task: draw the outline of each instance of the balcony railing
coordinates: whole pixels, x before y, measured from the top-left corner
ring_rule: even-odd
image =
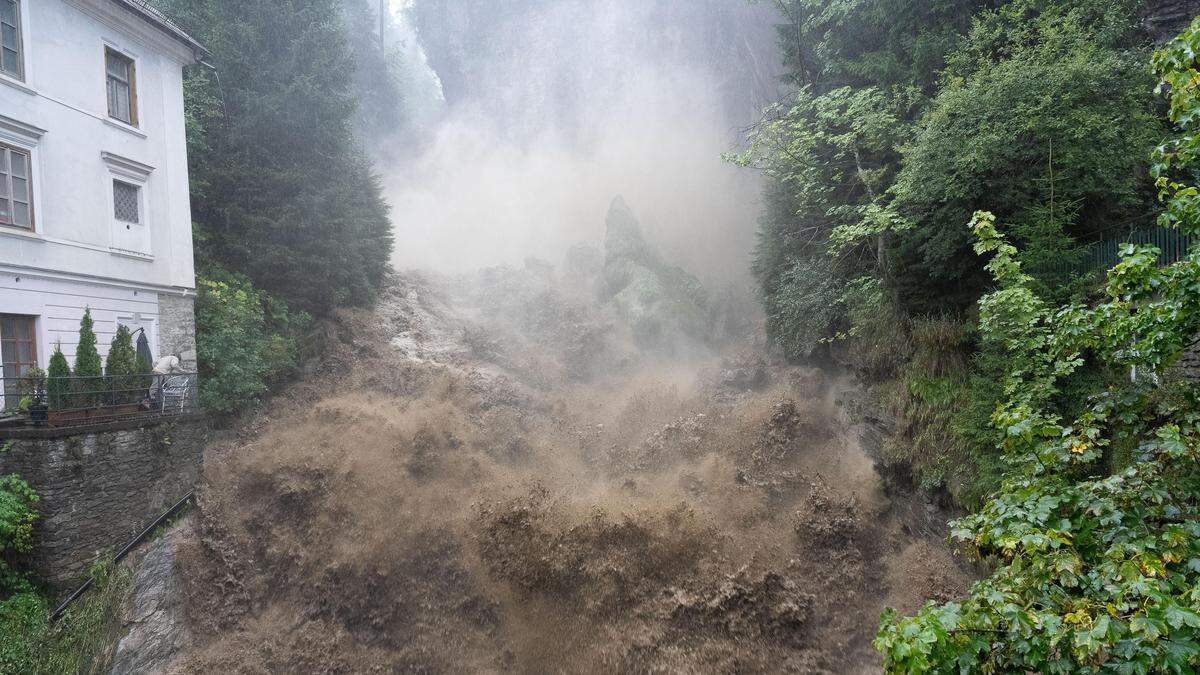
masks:
[[[168,374],[138,374],[92,377],[30,377],[0,378],[0,429],[25,426],[73,427],[130,421],[150,420],[199,413],[196,373],[172,373]]]

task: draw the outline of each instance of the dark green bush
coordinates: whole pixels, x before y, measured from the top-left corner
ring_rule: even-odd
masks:
[[[137,355],[133,343],[131,331],[125,325],[119,325],[111,343],[105,362],[105,380],[110,393],[110,403],[115,404],[136,403],[146,395],[137,391],[138,380],[134,377],[137,366]]]
[[[70,367],[66,358],[62,352],[60,346],[57,345],[49,363],[47,386],[48,405],[51,410],[61,410],[68,407],[70,403],[71,383],[69,379],[71,374]]]
[[[198,290],[196,305],[197,335],[201,404],[209,412],[226,415],[255,404],[271,384],[294,372],[299,360],[299,337],[309,324],[308,315],[290,311],[286,304],[260,291],[245,277],[217,268],[210,268],[197,280]]]
[[[16,474],[0,476],[0,596],[29,589],[29,584],[23,572],[15,568],[11,562],[15,555],[27,553],[31,550],[33,526],[38,517],[37,506],[40,498],[34,490]]]
[[[76,347],[74,375],[76,379],[72,380],[72,390],[68,407],[72,408],[97,406],[103,403],[105,397],[103,392],[104,388],[102,362],[97,349],[97,337],[94,331],[94,322],[90,313],[90,308],[85,308],[85,312],[80,322],[79,341]]]

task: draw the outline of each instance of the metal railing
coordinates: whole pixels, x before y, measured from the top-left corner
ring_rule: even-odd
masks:
[[[171,373],[167,374],[136,374],[105,376],[27,377],[0,378],[0,427],[29,426],[71,427],[187,415],[199,412],[196,373]]]
[[[1189,237],[1175,229],[1158,226],[1130,229],[1122,237],[1108,239],[1085,245],[1079,249],[1078,258],[1067,263],[1065,271],[1082,274],[1090,272],[1107,271],[1120,261],[1119,250],[1124,243],[1140,244],[1152,244],[1160,250],[1158,265],[1170,265],[1186,257],[1194,244]]]

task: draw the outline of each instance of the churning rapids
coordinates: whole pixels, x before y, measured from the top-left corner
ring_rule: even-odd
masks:
[[[187,673],[351,672],[873,672],[879,661],[870,644],[885,604],[908,610],[962,590],[966,577],[939,543],[900,515],[859,441],[862,430],[853,413],[859,398],[849,378],[773,361],[754,332],[720,351],[678,349],[671,358],[638,350],[627,329],[578,281],[532,262],[521,270],[495,269],[467,277],[396,276],[375,309],[343,312],[327,330],[328,354],[314,370],[208,453],[196,510],[146,558],[173,575],[173,601],[143,597],[158,587],[139,569],[133,606],[156,606],[155,634],[138,621],[118,652],[125,663]]]

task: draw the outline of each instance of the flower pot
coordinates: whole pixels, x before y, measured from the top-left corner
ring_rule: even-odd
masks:
[[[48,419],[48,406],[43,403],[41,404],[34,404],[29,407],[29,413],[32,424],[39,427],[46,426]]]
[[[135,403],[81,409],[58,411],[49,411],[48,419],[50,426],[74,426],[118,421],[123,418],[138,414],[141,410],[140,404]]]

